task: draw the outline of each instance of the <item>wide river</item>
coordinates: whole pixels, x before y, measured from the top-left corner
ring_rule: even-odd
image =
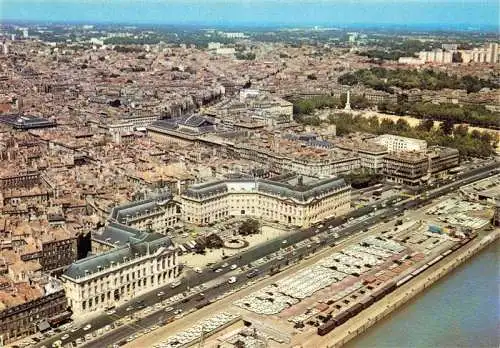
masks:
[[[436,283],[429,289],[391,315],[385,320],[379,323],[360,336],[348,343],[345,348],[452,348],[465,347],[469,348],[490,347],[500,347],[500,241],[498,240],[473,258]]]

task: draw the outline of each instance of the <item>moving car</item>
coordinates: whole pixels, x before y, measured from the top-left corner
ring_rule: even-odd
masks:
[[[228,280],[228,283],[231,284],[235,283],[237,280],[237,278],[233,276],[234,277],[230,277]]]
[[[248,274],[247,272],[247,277],[250,278],[252,278],[256,276],[257,274],[258,276],[259,271],[258,269],[255,269],[251,270]]]
[[[174,288],[180,285],[181,283],[181,281],[177,281],[173,282],[170,286],[172,288]]]
[[[86,324],[88,325],[84,326],[83,330],[86,331],[90,330],[92,326],[90,325],[92,324]]]
[[[237,265],[236,264],[232,264],[230,267],[231,270],[235,270],[237,267]]]

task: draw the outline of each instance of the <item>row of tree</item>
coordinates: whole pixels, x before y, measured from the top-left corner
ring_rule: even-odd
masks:
[[[295,115],[308,115],[312,114],[315,110],[319,109],[328,108],[336,109],[343,108],[346,103],[346,94],[343,94],[339,97],[327,95],[321,95],[315,96],[308,98],[302,99],[292,100]],[[365,109],[374,105],[370,101],[363,96],[359,95],[351,95],[350,100],[351,107],[355,109]]]
[[[363,171],[353,172],[342,176],[352,187],[356,189],[360,189],[370,187],[383,181],[383,176],[377,173],[373,173],[365,170],[361,170]]]
[[[364,56],[375,59],[392,60],[397,60],[401,57],[415,56],[417,52],[425,50],[429,50],[436,47],[440,46],[439,42],[424,41],[412,39],[406,40],[395,40],[393,38],[389,39],[383,40],[378,44],[384,48],[381,48],[364,51],[358,53],[359,55]]]
[[[379,102],[377,107],[380,112],[396,114],[402,116],[409,115],[421,119],[430,119],[438,121],[446,121],[458,124],[465,123],[475,126],[497,129],[500,129],[500,113],[488,110],[482,105],[460,105],[448,103],[436,104],[428,102],[417,102],[411,103],[402,101],[397,103]],[[346,102],[346,95],[342,94],[340,97],[336,97],[328,95],[315,96],[310,98],[293,100],[293,108],[295,116],[300,118],[304,115],[311,115],[315,110],[327,108],[336,109],[340,109],[344,107]],[[350,102],[352,108],[360,110],[373,107],[375,104],[363,96],[359,95],[352,95]]]
[[[248,52],[246,53],[242,52],[238,52],[236,53],[235,54],[235,58],[241,60],[255,60],[256,56],[256,54],[252,52]]]
[[[411,69],[387,69],[379,67],[375,67],[368,69],[362,69],[341,75],[338,79],[339,84],[354,86],[353,85],[361,84],[374,89],[394,93],[393,87],[398,87],[406,90],[416,88],[424,90],[459,89],[467,90],[468,93],[477,92],[485,87],[492,88],[499,88],[498,84],[491,80],[486,80],[476,77],[468,75],[461,77],[454,75],[450,75],[445,72],[428,69],[421,70]]]
[[[462,125],[456,125],[452,122],[442,122],[439,128],[434,128],[434,121],[430,120],[422,120],[418,126],[412,127],[405,119],[400,119],[396,122],[389,119],[382,119],[381,121],[375,116],[368,118],[361,116],[356,116],[346,113],[338,113],[329,116],[328,122],[336,125],[337,135],[344,135],[355,132],[366,132],[376,134],[391,134],[426,140],[430,146],[437,145],[450,147],[458,149],[462,157],[489,157],[495,154],[495,148],[500,140],[496,133],[485,131],[481,132],[476,130],[469,132],[468,126]],[[316,119],[313,123],[318,123]],[[304,121],[307,123],[311,121]]]
[[[500,128],[500,113],[491,111],[480,105],[460,105],[448,103],[439,104],[419,102],[411,103],[390,103],[382,102],[377,105],[379,111],[384,112],[393,113],[399,115],[410,115],[422,119],[430,119],[440,121],[447,121],[455,123],[466,123],[474,126],[487,127],[498,129]]]

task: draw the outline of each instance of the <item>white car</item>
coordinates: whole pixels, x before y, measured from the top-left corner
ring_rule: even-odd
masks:
[[[174,314],[178,315],[178,314],[182,313],[183,310],[182,309],[178,309],[174,311]]]
[[[162,291],[161,291],[157,293],[157,296],[160,297],[166,294]]]
[[[73,333],[79,330],[79,327],[73,327],[70,331]]]
[[[67,340],[69,338],[69,334],[64,334],[61,338],[61,340]]]
[[[238,266],[236,264],[232,264],[230,267],[231,270],[235,270]]]
[[[90,330],[92,326],[90,325],[92,324],[86,324],[88,325],[84,326],[83,330],[86,331]]]
[[[62,341],[60,340],[56,340],[58,341],[55,341],[52,345],[53,348],[57,348],[62,346]]]
[[[214,271],[217,273],[219,273],[223,271],[223,269],[221,268],[219,268]]]
[[[108,315],[112,315],[116,313],[116,310],[113,309],[111,310],[106,311],[107,316]]]
[[[237,278],[233,276],[234,277],[230,277],[228,280],[228,283],[231,284],[235,283],[237,280]]]
[[[229,264],[227,263],[223,263],[221,266],[221,268],[224,268],[229,266]]]
[[[202,273],[203,272],[201,268],[194,268],[194,271],[197,273]]]
[[[173,307],[167,307],[166,309],[165,307],[165,312],[169,312],[173,310]]]

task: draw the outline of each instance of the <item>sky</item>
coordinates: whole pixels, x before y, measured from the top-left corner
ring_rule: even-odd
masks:
[[[308,26],[312,25],[335,26],[363,25],[368,26],[389,26],[430,27],[446,29],[480,29],[499,30],[499,1],[495,0],[304,0],[145,0],[0,0],[0,21],[10,20],[64,22],[154,24],[182,24],[235,26],[239,25],[252,26]]]

